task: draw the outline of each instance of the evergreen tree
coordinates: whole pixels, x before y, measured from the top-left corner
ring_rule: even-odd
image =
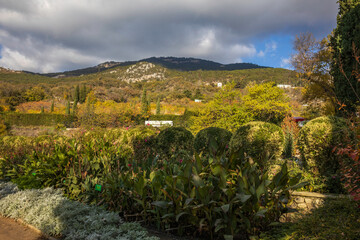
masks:
[[[54,101],[53,99],[51,106],[50,112],[53,113],[54,111]]]
[[[44,107],[42,105],[41,110],[41,114],[45,113],[44,112]]]
[[[66,106],[66,112],[65,110],[66,115],[70,115],[70,102],[68,99]]]
[[[141,100],[141,113],[144,115],[148,115],[149,113],[149,102],[148,102],[146,89],[144,86],[142,95]]]
[[[86,85],[83,85],[83,86],[80,92],[80,101],[78,102],[83,103],[86,101],[87,92]]]
[[[79,102],[80,98],[80,88],[78,84],[75,89],[74,100],[75,102]]]
[[[77,106],[78,102],[75,100],[74,102],[72,114],[75,115],[76,115],[77,111]]]
[[[334,31],[333,37],[331,39],[331,43],[333,58],[331,66],[331,74],[334,79],[335,94],[338,101],[342,106],[336,109],[341,109],[338,112],[339,115],[346,115],[356,111],[356,107],[360,104],[360,84],[355,73],[359,69],[360,65],[356,57],[360,57],[360,4],[360,0],[339,0],[339,12],[337,18],[337,27]]]
[[[156,115],[160,115],[160,97],[158,97],[156,105]]]
[[[194,95],[194,99],[202,99],[203,97],[199,88],[197,88]]]

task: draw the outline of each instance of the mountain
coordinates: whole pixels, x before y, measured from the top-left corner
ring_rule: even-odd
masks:
[[[207,60],[192,58],[165,57],[152,57],[136,61],[117,62],[113,61],[105,62],[93,67],[91,67],[69,71],[52,73],[40,74],[49,77],[62,77],[77,76],[95,73],[104,71],[113,68],[121,66],[126,66],[133,65],[140,62],[146,62],[151,63],[165,67],[165,68],[182,71],[210,70],[225,70],[229,71],[234,70],[239,70],[261,68],[268,68],[254,64],[250,63],[245,63],[223,64]]]

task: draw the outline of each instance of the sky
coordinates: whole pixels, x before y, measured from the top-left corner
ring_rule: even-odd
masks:
[[[0,0],[0,66],[12,69],[44,73],[70,70],[93,66],[106,61],[130,61],[156,56],[192,57],[215,61],[225,64],[232,63],[249,62],[264,66],[291,68],[290,62],[293,40],[298,33],[312,32],[317,39],[325,38],[336,26],[337,0],[166,0],[15,0]]]

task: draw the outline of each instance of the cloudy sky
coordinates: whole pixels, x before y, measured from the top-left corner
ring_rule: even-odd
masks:
[[[272,67],[290,67],[288,61],[292,51],[292,41],[295,35],[304,32],[311,32],[318,38],[324,38],[336,26],[337,0],[167,0],[0,0],[0,66],[37,72],[51,72],[69,70],[96,65],[102,62],[112,60],[116,61],[137,60],[153,56],[193,57],[216,61],[222,63],[249,62]]]

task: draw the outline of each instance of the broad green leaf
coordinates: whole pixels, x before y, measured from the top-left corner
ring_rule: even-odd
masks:
[[[226,213],[228,212],[230,208],[230,204],[224,204],[226,205],[222,205],[221,208],[225,214]]]
[[[182,212],[176,215],[176,221],[178,222],[180,217],[187,214],[190,214],[186,212]]]

